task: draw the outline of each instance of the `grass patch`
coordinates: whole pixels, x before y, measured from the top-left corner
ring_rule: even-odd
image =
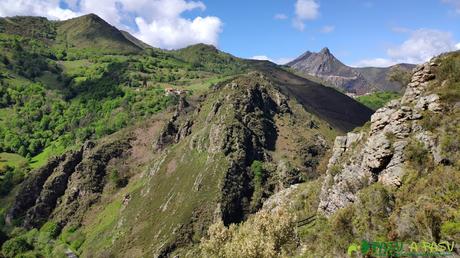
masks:
[[[431,160],[431,156],[428,149],[426,148],[422,142],[415,140],[414,140],[410,142],[406,148],[405,153],[406,159],[410,162],[412,166],[420,171],[424,170],[428,168],[429,161]]]
[[[221,76],[213,77],[211,78],[198,83],[193,84],[185,87],[186,89],[191,91],[195,93],[199,93],[203,92],[207,90],[212,86],[228,80],[230,80],[236,77],[235,75],[231,75],[227,76]]]
[[[7,166],[14,167],[18,167],[24,165],[22,164],[27,164],[27,159],[17,154],[12,153],[8,153],[2,152],[4,153],[0,153],[0,171],[1,169],[1,168]]]
[[[31,159],[30,164],[31,168],[33,169],[38,168],[46,164],[46,163],[50,157],[56,156],[62,154],[66,151],[66,147],[58,142],[55,142],[57,143],[51,145],[43,150],[42,152]]]
[[[98,214],[96,218],[93,222],[91,226],[86,227],[84,234],[86,235],[86,241],[90,244],[92,248],[100,247],[104,247],[110,244],[114,236],[108,231],[117,221],[122,204],[120,200],[117,200],[105,206],[103,211]]]
[[[356,100],[370,108],[374,110],[376,110],[382,107],[391,100],[399,98],[401,96],[400,93],[394,92],[387,91],[383,92],[378,92],[372,93],[368,95],[365,95],[357,97]]]

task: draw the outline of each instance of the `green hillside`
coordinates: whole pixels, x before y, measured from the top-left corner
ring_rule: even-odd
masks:
[[[87,15],[56,23],[57,31],[56,44],[66,49],[83,49],[87,52],[100,52],[118,54],[138,53],[143,49],[125,37],[123,33],[103,20],[99,17],[93,14],[89,14]]]
[[[382,107],[391,100],[399,98],[402,94],[395,92],[390,92],[387,91],[383,92],[379,92],[371,93],[366,95],[358,96],[356,100],[370,108],[374,110],[378,110],[377,109]]]
[[[245,71],[249,67],[244,61],[229,54],[220,51],[212,45],[201,44],[197,44],[175,51],[174,53],[177,57],[189,63],[191,63],[194,68],[208,71],[213,72],[229,74],[234,73],[240,73]]]
[[[132,36],[113,27],[95,15],[85,16],[58,22],[36,17],[0,18],[0,234],[1,254],[6,257],[62,257],[69,252],[82,257],[139,257],[183,255],[200,256],[199,244],[216,219],[221,219],[226,226],[244,221],[259,210],[269,197],[293,184],[316,180],[335,136],[364,124],[370,118],[371,110],[339,92],[295,75],[270,62],[254,62],[238,58],[207,45],[199,44],[173,51],[148,47]],[[172,88],[181,93],[166,92]]]

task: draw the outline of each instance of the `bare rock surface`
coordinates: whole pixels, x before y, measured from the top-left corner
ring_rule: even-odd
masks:
[[[427,89],[430,83],[435,77],[432,69],[437,65],[434,59],[432,62],[417,66],[414,70],[411,81],[408,85],[404,95],[401,99],[392,101],[375,112],[372,116],[368,133],[363,130],[359,133],[350,133],[345,136],[340,136],[336,138],[333,149],[333,153],[327,168],[327,174],[321,190],[318,212],[328,216],[332,214],[338,209],[356,201],[357,193],[363,188],[373,183],[377,182],[396,187],[400,187],[404,171],[404,164],[405,160],[404,151],[411,137],[423,143],[433,156],[436,163],[442,162],[439,145],[435,136],[418,124],[418,120],[431,112],[442,112],[443,108],[438,95],[429,93]]]

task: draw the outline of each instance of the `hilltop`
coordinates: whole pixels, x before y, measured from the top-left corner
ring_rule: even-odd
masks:
[[[134,41],[132,36],[125,32],[124,33],[108,23],[95,14],[90,14],[63,21],[50,21],[43,17],[24,17],[18,16],[14,17],[0,18],[0,33],[27,37],[39,40],[44,42],[48,45],[64,52],[71,52],[68,54],[79,54],[83,48],[87,52],[99,52],[110,53],[110,52],[122,54],[123,53],[138,53],[146,46],[141,44],[139,40]]]
[[[19,255],[58,257],[70,252],[82,257],[97,257],[114,256],[125,257],[189,255],[200,256],[199,243],[213,223],[219,220],[227,226],[245,221],[262,208],[264,202],[271,196],[293,184],[316,180],[335,136],[363,125],[372,114],[371,110],[340,92],[291,73],[271,62],[256,62],[235,57],[212,46],[200,44],[174,51],[151,48],[132,36],[115,28],[95,15],[88,15],[58,22],[36,17],[0,18],[0,95],[0,148],[1,152],[0,169],[0,232],[3,254],[8,257]],[[167,94],[166,88],[178,89],[182,94]]]
[[[134,53],[139,52],[142,48],[125,36],[126,35],[119,30],[106,22],[98,16],[94,14],[90,14],[56,23],[57,31],[57,35],[56,40],[58,45],[64,45],[68,48],[93,49],[95,51],[101,50],[114,51],[118,53]]]
[[[459,242],[459,152],[460,52],[448,53],[415,68],[401,98],[396,97],[375,112],[339,91],[319,83],[332,76],[332,82],[345,83],[351,93],[377,89],[357,83],[383,80],[386,71],[379,68],[349,68],[339,61],[325,48],[319,53],[308,52],[292,64],[300,64],[321,78],[315,81],[270,62],[241,59],[209,45],[199,44],[173,51],[150,47],[126,32],[120,31],[93,14],[58,22],[38,17],[0,18],[0,235],[1,255],[10,257],[345,257],[348,246],[363,241],[400,241]],[[412,65],[399,65],[406,70]]]

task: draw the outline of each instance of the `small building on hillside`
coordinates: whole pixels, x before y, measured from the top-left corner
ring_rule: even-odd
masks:
[[[171,88],[165,88],[165,94],[168,95],[185,95],[189,92],[186,90]]]

